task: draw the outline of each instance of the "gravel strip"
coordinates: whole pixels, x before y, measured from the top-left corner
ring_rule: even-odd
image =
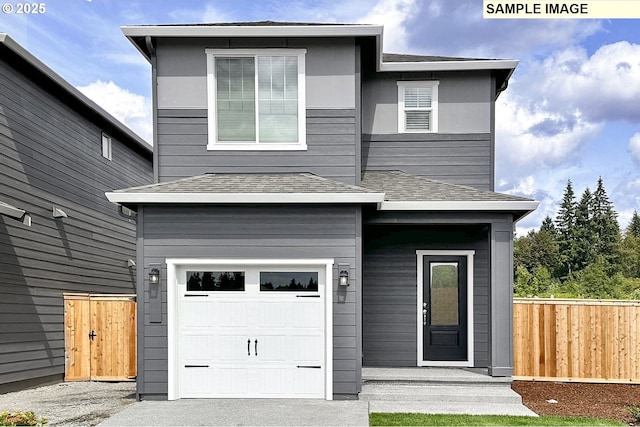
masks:
[[[8,410],[34,411],[38,418],[47,417],[49,426],[94,426],[135,402],[135,382],[66,382],[15,392],[0,395],[0,412]]]

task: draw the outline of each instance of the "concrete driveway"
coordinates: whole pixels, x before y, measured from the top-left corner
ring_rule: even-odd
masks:
[[[174,401],[142,401],[133,404],[98,425],[103,426],[138,426],[142,425],[203,426],[314,426],[368,426],[368,401],[331,401],[303,399],[185,399]]]

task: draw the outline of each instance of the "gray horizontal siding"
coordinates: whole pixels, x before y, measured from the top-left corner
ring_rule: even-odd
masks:
[[[458,184],[472,186],[479,189],[490,190],[493,184],[491,136],[487,134],[387,134],[363,135],[362,148],[362,170],[400,170],[411,174]]]
[[[106,200],[105,191],[152,182],[151,155],[135,152],[117,130],[103,126],[95,114],[84,111],[81,106],[67,104],[59,93],[50,92],[4,60],[0,61],[0,199],[25,210],[32,216],[32,227],[6,217],[0,217],[0,390],[6,384],[62,376],[64,368],[63,292],[132,293],[135,289],[133,272],[127,267],[127,259],[135,259],[135,224],[118,214],[117,207]],[[104,130],[112,136],[112,162],[101,156],[101,134]],[[60,207],[69,218],[53,219],[52,206]]]
[[[360,209],[352,206],[295,206],[144,206],[141,228],[145,269],[152,263],[164,263],[166,258],[280,258],[284,259],[307,258],[334,258],[336,263],[347,263],[351,265],[351,283],[345,295],[334,296],[334,394],[357,394],[359,386],[356,372],[358,347],[356,290],[359,286],[356,272],[359,258],[357,243]],[[152,322],[153,308],[149,291],[138,292],[144,295],[140,328],[143,341],[139,345],[139,369],[138,392],[144,395],[167,394],[167,332],[166,281],[163,285],[160,323]],[[333,287],[337,295],[337,283],[334,279]]]
[[[364,227],[363,248],[363,366],[388,366],[405,367],[417,365],[417,326],[416,322],[417,288],[416,276],[417,268],[416,250],[475,250],[474,265],[474,358],[476,367],[488,367],[489,277],[489,233],[480,226],[439,227],[411,225],[369,225]]]
[[[266,173],[297,172],[308,172],[354,185],[356,181],[356,140],[357,122],[355,109],[344,110],[307,110],[307,122],[306,129],[308,150],[304,151],[207,151],[207,110],[159,110],[157,143],[159,176],[161,182],[212,172],[225,173],[242,173],[261,172]]]

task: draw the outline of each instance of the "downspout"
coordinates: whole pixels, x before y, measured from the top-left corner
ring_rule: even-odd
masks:
[[[152,109],[153,155],[153,169],[154,183],[159,183],[159,160],[158,129],[158,120],[157,97],[157,58],[155,48],[153,44],[151,36],[145,36],[145,42],[152,68],[152,77],[151,81],[152,87]]]

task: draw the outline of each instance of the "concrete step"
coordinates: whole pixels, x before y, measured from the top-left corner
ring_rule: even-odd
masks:
[[[511,389],[509,385],[458,385],[439,385],[420,383],[403,384],[375,383],[365,383],[359,396],[360,400],[377,401],[407,401],[437,403],[470,403],[485,404],[489,403],[510,404],[522,404],[521,396]]]
[[[369,401],[369,412],[408,413],[447,414],[491,415],[535,416],[538,415],[522,404],[509,404],[505,403],[501,404],[474,403],[466,402],[438,402],[400,401]]]

